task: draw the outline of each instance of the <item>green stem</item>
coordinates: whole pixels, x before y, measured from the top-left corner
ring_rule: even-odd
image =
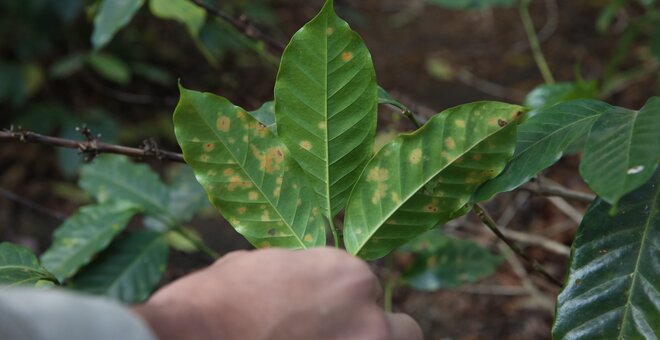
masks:
[[[217,260],[220,256],[219,254],[209,247],[202,241],[196,239],[196,238],[189,236],[180,226],[171,229],[180,235],[185,238],[194,245],[197,250],[204,253],[208,256],[214,260]]]
[[[340,248],[339,243],[339,237],[338,233],[336,229],[332,218],[326,218],[327,221],[332,234],[335,248],[339,249]]]
[[[422,126],[419,121],[415,118],[414,114],[408,109],[407,108],[402,110],[403,115],[407,117],[415,126],[418,129]]]
[[[384,311],[388,313],[392,313],[392,306],[393,292],[396,286],[396,280],[395,276],[393,272],[394,263],[393,262],[393,257],[390,253],[386,258],[387,277],[383,288],[384,294],[383,300],[384,306]]]
[[[530,0],[520,0],[519,13],[536,63],[546,84],[553,84],[555,81],[541,49],[540,45],[529,10],[529,6]]]

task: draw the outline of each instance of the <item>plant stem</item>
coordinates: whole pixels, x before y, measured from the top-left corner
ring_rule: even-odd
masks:
[[[552,84],[556,82],[551,72],[541,49],[538,37],[533,24],[529,9],[530,0],[520,0],[519,9],[519,14],[522,22],[537,66],[546,84]]]
[[[519,257],[526,261],[532,268],[536,272],[542,275],[552,283],[559,287],[563,286],[562,282],[550,274],[535,260],[529,257],[516,245],[507,238],[499,229],[496,223],[492,218],[479,204],[475,204],[473,210],[483,223]]]
[[[196,247],[198,251],[202,252],[214,260],[216,260],[221,257],[218,253],[209,247],[202,241],[196,239],[196,238],[192,237],[185,232],[180,226],[178,226],[171,229],[183,237],[190,242]]]
[[[408,109],[406,108],[402,110],[402,114],[410,120],[417,129],[419,129],[422,125],[415,117],[413,113]]]
[[[338,233],[336,229],[332,218],[326,218],[324,215],[324,219],[327,221],[328,225],[329,228],[332,234],[334,243],[334,247],[338,249],[340,248],[339,243],[339,237]]]

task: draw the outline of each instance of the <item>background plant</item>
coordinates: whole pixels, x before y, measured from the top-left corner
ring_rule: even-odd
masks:
[[[560,101],[564,101],[571,98],[572,95],[557,95],[555,98],[552,95],[545,96],[544,93],[553,93],[563,86],[570,89],[574,85],[560,84],[562,86],[542,88],[535,90],[537,94],[527,98],[536,98],[536,102],[529,100],[526,102],[526,106],[536,110],[526,114],[531,117],[519,127],[518,136],[518,141],[511,137],[512,134],[515,135],[516,124],[507,124],[511,122],[507,119],[501,121],[507,123],[503,127],[499,120],[500,116],[496,122],[497,126],[493,126],[497,131],[503,130],[494,134],[498,135],[507,146],[502,149],[507,149],[508,151],[503,152],[504,159],[511,157],[510,153],[515,151],[512,161],[508,165],[500,177],[488,183],[476,192],[476,195],[471,195],[475,188],[482,182],[470,183],[475,185],[462,185],[461,188],[467,192],[463,192],[463,197],[456,199],[456,202],[451,202],[452,204],[447,204],[447,202],[443,202],[442,206],[446,208],[447,211],[434,211],[433,194],[441,197],[445,195],[438,195],[447,191],[443,189],[447,186],[442,180],[432,181],[433,183],[421,183],[426,184],[422,193],[414,191],[416,193],[414,198],[419,200],[426,198],[431,200],[428,205],[419,204],[417,207],[426,209],[422,213],[426,215],[419,214],[419,216],[429,217],[423,221],[427,222],[419,227],[418,230],[426,230],[428,227],[454,217],[456,215],[464,212],[463,209],[454,210],[456,207],[463,206],[457,202],[474,203],[500,191],[510,190],[526,182],[529,178],[536,175],[539,171],[555,162],[564,152],[571,152],[580,148],[580,140],[586,137],[585,160],[583,161],[582,168],[586,168],[587,170],[581,169],[585,178],[590,178],[595,181],[594,183],[590,182],[595,192],[602,194],[602,191],[596,189],[599,184],[601,188],[613,189],[611,193],[607,194],[608,200],[613,203],[643,183],[645,178],[650,177],[649,172],[652,175],[653,171],[652,169],[657,166],[657,150],[652,148],[659,143],[655,143],[648,131],[651,129],[645,130],[644,127],[652,127],[653,122],[657,121],[647,117],[654,117],[650,115],[657,113],[657,99],[650,99],[643,109],[638,112],[612,107],[602,102],[595,101],[579,101],[553,107],[553,104]],[[276,194],[277,185],[288,183],[285,176],[282,173],[295,174],[297,170],[291,168],[295,168],[297,162],[304,163],[306,154],[312,154],[304,151],[316,150],[316,149],[306,150],[305,146],[312,146],[311,140],[301,139],[300,136],[295,134],[298,129],[292,129],[293,132],[285,131],[281,124],[276,127],[274,126],[273,112],[286,112],[287,105],[282,105],[282,102],[286,104],[287,100],[278,100],[278,87],[276,86],[276,103],[272,110],[270,104],[265,105],[263,109],[258,111],[259,119],[263,119],[264,126],[257,125],[256,122],[250,122],[247,128],[239,131],[233,131],[236,135],[236,141],[247,135],[249,138],[252,135],[246,134],[246,130],[256,130],[258,131],[255,137],[264,138],[263,145],[255,142],[252,144],[265,147],[263,149],[256,149],[259,152],[253,153],[257,160],[260,162],[258,166],[261,166],[261,161],[264,161],[263,171],[267,170],[268,161],[271,165],[275,164],[272,169],[274,173],[277,171],[277,174],[272,174],[271,185],[273,185],[272,196],[268,190],[260,190],[265,192],[264,196],[271,196],[271,198],[282,195],[282,186],[278,195]],[[414,253],[426,262],[416,262],[413,266],[421,269],[412,270],[404,274],[404,280],[414,285],[413,280],[416,274],[422,273],[422,277],[430,278],[437,282],[439,280],[447,280],[450,283],[444,286],[435,283],[437,287],[434,288],[455,286],[462,281],[469,281],[487,274],[495,268],[497,261],[493,261],[493,257],[488,255],[488,252],[479,251],[471,253],[469,250],[461,250],[461,249],[480,249],[468,246],[465,247],[456,246],[452,248],[451,244],[460,244],[460,242],[450,242],[446,237],[435,236],[439,240],[434,244],[435,247],[424,245],[422,240],[422,246],[409,246],[402,249],[404,252]],[[613,178],[619,177],[608,183],[615,183],[615,186],[602,185],[602,180],[606,176],[601,177],[588,170],[589,164],[597,164],[600,161],[608,161],[602,155],[601,149],[608,148],[605,142],[610,140],[607,138],[607,132],[613,129],[622,129],[628,133],[628,135],[636,138],[622,139],[621,141],[615,140],[617,143],[613,143],[614,146],[631,146],[630,152],[625,150],[623,153],[616,153],[624,156],[615,163],[622,166],[620,169],[610,168]],[[264,223],[243,224],[240,222],[232,221],[232,217],[227,216],[232,224],[239,225],[239,230],[242,230],[253,243],[264,246],[267,241],[268,244],[278,244],[274,242],[285,242],[279,245],[291,245],[291,244],[304,245],[304,241],[308,234],[304,233],[297,235],[300,240],[302,238],[302,242],[294,240],[294,243],[273,236],[279,236],[282,229],[277,229],[283,226],[277,225],[278,222],[286,224],[289,231],[293,231],[293,233],[302,231],[297,229],[294,223],[287,223],[284,217],[281,221],[275,220],[273,222],[275,228],[263,228]],[[427,123],[426,127],[417,132],[414,135],[400,139],[389,146],[387,146],[379,152],[374,160],[378,159],[378,162],[392,162],[389,158],[383,156],[388,150],[395,150],[399,152],[415,142],[424,141],[424,133],[429,131],[451,133],[452,131],[445,131],[447,125],[451,126],[452,119],[444,118],[439,120],[437,117]],[[204,95],[192,91],[183,91],[189,94],[181,97],[184,99],[196,98],[191,100],[192,104],[182,101],[178,109],[184,110],[181,113],[194,107],[195,111],[203,112],[223,107],[228,108],[229,111],[234,111],[239,120],[242,113],[246,111],[236,109],[227,102],[208,94]],[[433,268],[438,268],[433,266],[438,262],[437,257],[433,258],[433,254],[448,255],[444,259],[455,259],[451,261],[463,261],[466,258],[482,258],[471,263],[483,264],[485,269],[479,269],[470,266],[470,269],[465,271],[468,274],[458,274],[456,271],[453,274],[459,277],[458,281],[447,280],[453,273],[438,273],[437,275],[433,275]],[[364,202],[369,203],[369,200],[373,201],[375,197],[381,199],[384,197],[380,197],[381,188],[394,186],[405,186],[411,183],[395,183],[396,178],[390,179],[389,172],[386,179],[385,173],[380,171],[380,167],[371,178],[377,183],[375,187],[373,184],[364,184],[365,191],[370,191],[365,196]],[[326,158],[322,158],[320,163],[312,159],[309,164],[299,171],[307,170],[308,177],[325,173],[329,179],[333,162],[330,159],[331,141],[328,136],[319,138],[321,145],[326,145],[327,155]],[[158,205],[154,202],[158,200],[138,199],[137,202],[131,202],[135,204],[135,209],[130,203],[130,198],[127,203],[113,203],[116,204],[115,210],[118,218],[122,216],[130,216],[133,208],[138,211],[148,211],[148,214],[158,215],[158,208],[155,207]],[[394,241],[387,241],[384,246],[380,245],[375,246],[369,242],[373,242],[371,239],[365,238],[365,245],[370,245],[363,249],[376,249],[376,252],[370,254],[365,252],[363,255],[374,257],[387,253],[399,243],[403,242],[402,240],[413,237],[417,232],[409,232],[407,235],[396,235],[399,239]],[[221,183],[221,189],[211,188],[211,190],[208,188],[213,185],[212,180],[205,183],[208,178],[202,178],[202,184],[206,185],[207,190],[222,193],[222,186],[225,186],[225,190],[230,192],[231,185],[234,184],[234,191],[238,192],[240,189],[248,189],[248,181],[245,181],[244,178],[234,178],[233,183],[231,176],[225,179],[229,182]],[[323,219],[313,219],[314,211],[313,203],[305,209],[309,210],[309,218],[312,219],[311,227],[316,227],[316,232],[312,234],[312,239],[321,244],[321,237],[325,235],[318,230],[323,230]],[[286,165],[277,164],[278,154],[277,145],[281,144],[274,139],[274,136],[268,134],[266,127],[279,130],[279,136],[287,147],[286,150],[281,148],[282,156],[286,156],[287,162],[284,163]],[[169,218],[167,216],[154,219],[153,216],[145,221],[145,224],[157,230],[168,230],[173,227],[167,221]],[[397,106],[400,109],[409,117],[414,117],[409,109],[399,102],[393,101],[389,95],[382,91],[378,95],[378,102]],[[280,93],[287,94],[286,87],[287,76],[293,77],[293,85],[296,85],[296,70],[290,70],[287,73],[285,67],[280,70],[281,77],[278,78]],[[233,207],[237,213],[235,218],[239,219],[241,205],[235,204],[232,207],[231,203],[221,200],[232,195],[215,195],[220,197],[214,202],[221,207],[221,209],[226,216],[228,213],[227,211]],[[265,211],[268,211],[269,218],[273,211],[278,212],[286,210],[286,207],[280,207],[276,204],[274,205],[272,203],[270,209],[264,209],[260,206],[256,214],[253,214],[255,211],[250,211],[250,215],[263,220]],[[328,222],[334,222],[332,218],[328,218],[328,216],[332,217],[337,214],[333,212],[333,205],[330,201],[325,204],[318,204],[317,215],[325,213]],[[318,197],[328,197],[323,195],[324,192],[329,193],[331,190],[335,190],[328,180],[326,182],[320,181],[320,185],[312,185]],[[479,148],[481,143],[468,145],[467,149],[462,151],[461,154],[468,155],[473,157],[480,154],[482,158],[484,154]],[[637,254],[638,256],[646,251],[653,251],[653,248],[649,248],[647,243],[642,242],[632,243],[632,247],[628,243],[626,249],[631,248],[639,251]],[[197,142],[193,140],[195,137],[190,138],[190,142],[193,145],[201,146],[202,150],[213,151],[213,150],[205,150],[213,147],[218,154],[219,144],[213,144],[212,147],[207,145],[209,142],[201,143],[201,139]],[[395,234],[387,233],[387,227],[385,227],[382,224],[375,223],[372,226],[374,228],[374,235],[378,235],[379,231],[385,231],[386,240]],[[98,191],[95,195],[100,203],[105,200],[101,200],[107,193],[104,193],[102,184],[91,190],[93,193]],[[452,169],[454,172],[465,172],[465,171],[456,171],[461,167],[453,161],[451,165],[445,165],[443,171],[448,171],[449,174],[452,174]],[[296,163],[288,161],[288,154],[284,153],[287,150],[298,150]],[[475,110],[474,107],[479,107],[479,105],[487,105],[483,103],[473,104],[455,109],[456,112]],[[403,157],[403,162],[399,162],[399,164],[407,162],[413,163],[417,158],[414,147],[409,155],[408,160]],[[293,94],[305,93],[304,91],[314,91],[313,84],[301,88],[299,86],[298,91],[290,91]],[[211,177],[210,172],[217,168],[201,164],[200,165],[205,170],[201,177],[208,176]],[[625,179],[640,172],[639,180],[626,184]],[[651,147],[648,148],[645,147],[637,148],[643,144],[637,141],[638,139],[650,141]],[[344,237],[356,237],[350,234],[349,230],[351,230],[348,223],[344,227]],[[342,53],[347,51],[334,51],[342,55],[336,55],[344,60],[344,57],[349,61],[353,60],[353,55],[350,55],[350,58]],[[117,252],[109,252],[109,254],[115,254],[130,253],[130,247],[116,249],[124,249]],[[141,282],[148,282],[152,288],[157,279],[142,278]],[[638,292],[636,289],[631,289],[631,294],[626,301],[628,303],[636,298],[633,293]],[[592,89],[594,82],[581,82],[584,83],[583,89]],[[465,182],[473,182],[476,176],[467,176],[461,180]],[[484,173],[494,176],[492,168],[483,168]],[[328,131],[334,129],[329,125],[330,120],[326,118],[325,126]],[[362,82],[375,90],[375,82]],[[312,125],[315,124],[318,127],[323,121],[303,122]],[[644,273],[635,271],[633,274],[634,277],[642,277]],[[328,99],[324,101],[329,107],[340,102],[330,104],[332,101]],[[222,144],[232,144],[230,139],[221,140]],[[105,229],[110,232],[110,236],[106,236],[105,239],[112,238],[114,230]],[[125,199],[121,194],[116,195],[120,198],[114,198],[109,201]],[[81,215],[89,211],[93,212],[93,209],[81,209]],[[93,250],[92,253],[102,250],[107,244],[98,246],[100,249]],[[99,258],[99,263],[103,263],[102,258],[112,258],[116,256],[106,256]],[[296,103],[289,100],[288,107],[296,106]],[[458,127],[460,118],[455,119],[453,124]],[[362,148],[362,153],[369,155],[370,151],[366,151],[367,148]],[[506,160],[494,169],[502,169]],[[352,216],[349,211],[346,212],[346,221]],[[75,277],[71,281],[74,288],[77,286]],[[579,119],[576,123],[574,117],[579,115],[585,119]],[[344,145],[335,144],[333,151]],[[368,182],[369,171],[362,174],[368,179],[365,182]],[[101,286],[104,280],[96,281],[95,284]],[[286,52],[283,58],[282,65],[285,66],[286,58]],[[270,156],[267,151],[270,148],[275,147]],[[633,280],[632,287],[642,281]],[[376,100],[374,95],[373,99],[365,102],[375,103]],[[590,129],[599,133],[586,134]],[[583,93],[593,93],[593,90],[584,90]],[[550,132],[547,130],[547,126],[554,126]],[[645,124],[644,121],[646,118],[652,125]],[[621,136],[626,134],[613,133],[614,136]],[[546,157],[535,158],[539,153]],[[412,218],[407,221],[417,222],[416,218]],[[58,239],[56,234],[54,246],[57,245]],[[153,240],[162,240],[162,237],[154,237]],[[286,122],[286,117],[282,119],[279,118],[277,120]],[[234,120],[230,126],[237,127]],[[612,212],[618,212],[616,207],[612,208]],[[460,254],[459,256],[453,256],[454,251]],[[397,201],[390,195],[390,199],[393,202]],[[85,256],[81,256],[82,262],[85,262]],[[447,116],[446,112],[437,116]],[[193,150],[193,152],[200,152],[199,148]],[[423,271],[424,268],[430,268],[430,271]],[[575,122],[574,124],[563,124],[567,122]],[[623,320],[625,321],[628,316],[623,315]],[[186,153],[186,146],[183,145],[184,153]],[[36,275],[37,278],[49,277]],[[247,122],[251,118],[244,116]],[[467,164],[462,166],[473,166],[474,164]],[[278,184],[278,179],[282,179],[282,183]],[[250,198],[250,192],[247,192],[247,198]],[[628,256],[634,258],[634,252]],[[81,262],[81,259],[76,257],[76,261]],[[620,179],[623,178],[623,185],[617,186],[622,183]],[[416,264],[422,263],[424,266],[421,267]],[[505,131],[510,137],[507,140]],[[261,230],[260,233],[255,233],[255,230]],[[370,112],[361,107],[360,110]],[[587,157],[590,153],[593,156],[592,158]],[[284,169],[288,165],[289,169],[286,171]],[[652,235],[654,229],[649,229]],[[162,247],[155,247],[159,249],[167,249]],[[364,165],[357,162],[359,167]],[[592,127],[594,120],[597,123]],[[297,179],[305,176],[296,176]],[[104,207],[104,210],[113,207]],[[237,152],[242,149],[238,148],[235,151]],[[291,151],[295,157],[296,152]],[[98,290],[98,292],[105,292],[104,290]],[[258,154],[263,150],[263,155]],[[277,166],[282,166],[276,170],[275,169]],[[545,91],[552,88],[553,91]],[[224,147],[230,151],[233,149]],[[199,154],[199,157],[203,157],[203,154]],[[653,226],[653,223],[645,226]],[[432,236],[426,236],[422,238],[428,238]],[[348,78],[337,78],[343,80]],[[361,83],[356,80],[357,85]],[[324,111],[319,109],[313,111]],[[308,141],[310,144],[302,143]],[[61,227],[65,229],[66,224]],[[480,254],[475,256],[469,254]],[[328,33],[327,26],[325,33]],[[215,122],[218,129],[218,122]],[[200,158],[201,163],[205,162]],[[478,165],[485,164],[485,161]],[[541,103],[532,105],[531,103]],[[453,160],[458,161],[458,157]],[[251,171],[258,168],[256,166]],[[397,213],[395,208],[393,213]],[[92,270],[95,266],[90,266]],[[372,192],[369,190],[377,189]],[[356,60],[359,60],[360,54]],[[627,173],[632,170],[633,173]],[[104,193],[99,196],[98,193]],[[443,148],[449,147],[444,145]],[[581,281],[576,284],[580,285]],[[368,132],[367,136],[371,136]],[[265,197],[268,201],[269,197]],[[270,200],[271,204],[274,200]],[[198,131],[193,130],[193,133]],[[351,135],[349,132],[346,135]],[[624,177],[623,172],[626,172]],[[357,78],[364,80],[364,78]],[[608,117],[607,119],[601,117]],[[637,167],[641,165],[642,168]],[[161,195],[163,192],[159,191]],[[91,213],[87,215],[94,215]],[[288,221],[295,221],[290,219]],[[642,226],[638,228],[645,228]],[[94,282],[89,280],[87,282]],[[327,114],[330,110],[326,111]],[[360,161],[358,156],[357,160]],[[339,129],[337,131],[343,131]],[[232,168],[231,165],[228,168]],[[633,176],[635,178],[639,176]],[[485,180],[489,178],[483,178]]]

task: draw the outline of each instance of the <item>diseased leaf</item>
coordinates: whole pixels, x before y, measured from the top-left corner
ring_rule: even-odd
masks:
[[[127,201],[145,209],[148,213],[156,215],[170,215],[167,209],[168,205],[168,189],[159,178],[147,165],[131,163],[125,156],[105,155],[95,158],[91,164],[86,165],[82,168],[79,183],[80,187],[95,198],[100,203],[115,201]]]
[[[206,191],[211,201],[236,230],[257,247],[276,246],[290,248],[306,248],[325,245],[325,234],[323,222],[312,191],[306,181],[304,174],[287,149],[265,126],[260,124],[244,110],[232,104],[224,98],[207,93],[202,93],[181,88],[181,98],[174,115],[175,133],[187,163],[191,166],[198,180]]]
[[[35,285],[41,280],[56,281],[56,278],[40,265],[36,256],[27,248],[7,242],[4,242],[0,244],[0,287],[4,286]]]
[[[254,111],[250,111],[249,114],[253,117],[260,123],[268,127],[276,136],[277,132],[275,115],[274,106],[274,101],[269,101],[264,103],[261,107]]]
[[[649,183],[623,198],[619,203],[616,215],[610,216],[611,206],[602,199],[597,199],[588,209],[573,241],[569,272],[565,287],[558,297],[556,314],[552,332],[554,339],[656,339],[660,337],[660,173],[658,170]]]
[[[106,248],[117,234],[123,230],[130,219],[139,210],[134,205],[124,202],[115,202],[117,203],[87,206],[80,209],[63,223],[53,234],[53,243],[41,257],[42,264],[62,282],[74,274],[83,266],[90,262],[94,255]]]
[[[102,295],[117,299],[125,303],[136,303],[144,301],[156,287],[164,272],[167,263],[168,247],[166,235],[148,230],[139,230],[117,240],[94,261],[73,278],[71,286],[74,289],[97,295]]]
[[[495,176],[502,170],[514,151],[517,119],[522,113],[522,108],[515,105],[493,102],[476,102],[449,109],[435,116],[425,125],[414,133],[402,135],[382,148],[370,161],[353,189],[347,206],[344,230],[344,241],[348,251],[367,259],[382,257],[396,247],[437,225],[464,213],[468,205],[469,199],[479,185]]]
[[[279,136],[306,173],[322,207],[323,213],[331,220],[344,206],[350,190],[370,156],[376,130],[377,108],[377,90],[375,73],[370,54],[359,35],[350,29],[347,23],[335,14],[332,0],[328,0],[318,15],[295,34],[283,54],[275,88],[275,111]]]
[[[425,291],[431,291],[442,289],[456,288],[462,284],[476,281],[492,274],[500,263],[501,259],[482,247],[471,241],[455,239],[444,235],[441,231],[436,229],[422,234],[404,246],[401,251],[411,253],[414,257],[414,262],[410,268],[403,272],[403,279],[406,284],[415,289]]]
[[[204,23],[206,16],[206,11],[202,8],[194,4],[188,0],[149,0],[149,8],[154,16],[164,19],[172,19],[178,21],[182,24],[185,25],[190,35],[196,38]]]
[[[614,204],[623,196],[645,183],[653,174],[658,165],[660,157],[660,97],[652,97],[640,111],[634,111],[616,107],[604,112],[593,125],[585,146],[582,160],[580,166],[580,173],[592,190],[609,203]]]
[[[94,19],[94,28],[91,39],[92,44],[97,51],[109,42],[118,30],[124,27],[128,23],[143,4],[145,0],[103,0]]]
[[[525,183],[541,171],[550,166],[560,159],[567,148],[582,136],[586,135],[600,114],[613,107],[603,102],[592,100],[576,100],[556,105],[540,111],[537,115],[526,120],[519,125],[516,149],[513,157],[504,170],[499,176],[480,187],[473,197],[474,202],[487,200],[498,193],[512,190]]]

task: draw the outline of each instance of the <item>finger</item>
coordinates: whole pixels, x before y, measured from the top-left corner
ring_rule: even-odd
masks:
[[[391,340],[423,340],[423,336],[422,331],[420,327],[415,320],[410,317],[409,315],[401,313],[390,313],[386,314],[390,328],[391,332]]]

